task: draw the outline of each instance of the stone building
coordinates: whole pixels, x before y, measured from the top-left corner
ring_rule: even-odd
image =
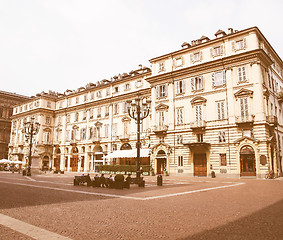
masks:
[[[227,33],[221,30],[217,31],[213,40],[205,36],[190,43],[183,43],[180,50],[151,59],[152,69],[152,76],[146,79],[151,85],[153,131],[150,136],[152,152],[151,157],[151,163],[157,173],[161,173],[165,170],[171,174],[181,174],[197,176],[208,176],[213,170],[217,175],[228,176],[264,176],[268,170],[273,170],[277,176],[282,172],[282,106],[278,94],[282,89],[283,85],[282,78],[282,61],[258,28],[254,27],[240,31],[229,29]]]
[[[22,102],[23,101],[28,99],[28,97],[8,92],[2,91],[0,91],[0,159],[8,159],[8,145],[10,141],[11,120],[11,117],[13,113],[13,106]]]
[[[40,169],[50,169],[66,171],[95,171],[96,165],[108,163],[109,164],[136,164],[127,159],[120,158],[114,153],[120,150],[134,150],[136,141],[136,123],[128,116],[127,107],[127,100],[135,99],[138,95],[145,99],[150,97],[150,88],[149,84],[145,79],[152,73],[149,68],[140,66],[137,70],[115,76],[110,80],[105,79],[95,83],[91,83],[74,91],[70,90],[66,90],[64,94],[52,92],[39,94],[24,103],[19,105],[14,108],[12,127],[10,150],[10,158],[14,160],[26,161],[29,151],[22,132],[24,122],[33,117],[40,125],[39,133],[36,135],[32,152],[32,167]],[[142,148],[148,149],[149,141],[150,117],[143,122],[142,129]],[[147,161],[143,163],[149,165],[148,150],[147,155],[142,157]],[[111,157],[104,157],[112,153]]]
[[[45,167],[69,171],[95,171],[96,164],[130,164],[124,160],[116,160],[115,151],[135,148],[136,136],[136,123],[128,117],[126,100],[134,99],[138,95],[151,99],[151,115],[143,122],[142,133],[142,148],[146,150],[145,157],[156,173],[165,173],[190,176],[209,176],[212,171],[221,176],[252,176],[261,177],[271,170],[277,175],[282,174],[282,145],[283,139],[282,130],[282,99],[280,94],[283,86],[282,76],[283,62],[257,27],[253,27],[239,31],[230,29],[226,32],[218,29],[213,39],[203,36],[199,39],[183,43],[181,49],[150,60],[151,69],[145,67],[114,77],[110,80],[103,80],[94,84],[90,84],[75,91],[68,90],[63,94],[51,93],[43,93],[14,108],[10,150],[10,158],[16,158],[20,154],[27,155],[27,148],[21,133],[24,119],[34,116],[41,125],[33,153],[33,158],[39,168]]]

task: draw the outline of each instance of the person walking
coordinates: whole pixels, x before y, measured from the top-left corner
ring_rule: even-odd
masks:
[[[101,187],[105,188],[106,186],[105,182],[106,184],[106,180],[103,173],[102,175],[101,173],[100,180]]]

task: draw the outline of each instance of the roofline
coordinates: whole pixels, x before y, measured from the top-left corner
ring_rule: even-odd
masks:
[[[0,94],[3,94],[8,95],[14,97],[20,98],[24,98],[28,100],[29,99],[31,98],[29,97],[15,93],[8,92],[6,91],[0,90]]]

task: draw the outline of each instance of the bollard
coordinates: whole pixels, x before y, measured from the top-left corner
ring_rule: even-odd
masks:
[[[157,184],[158,186],[162,186],[163,182],[162,184],[162,175],[158,175],[157,178]]]
[[[216,175],[214,171],[211,171],[211,177],[214,178],[216,177]]]

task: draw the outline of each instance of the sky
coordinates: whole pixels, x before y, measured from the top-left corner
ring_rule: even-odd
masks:
[[[192,0],[33,0],[0,0],[0,90],[28,96],[32,96],[43,91],[47,92],[50,90],[62,93],[68,89],[74,90],[89,83],[112,77],[138,68],[139,63],[150,68],[149,59],[180,49],[183,42],[190,42],[204,35],[212,39],[217,30],[221,29],[227,32],[228,27],[239,30],[255,26],[259,28],[281,58],[283,58],[283,29],[280,25],[283,21],[283,0],[277,0]]]

